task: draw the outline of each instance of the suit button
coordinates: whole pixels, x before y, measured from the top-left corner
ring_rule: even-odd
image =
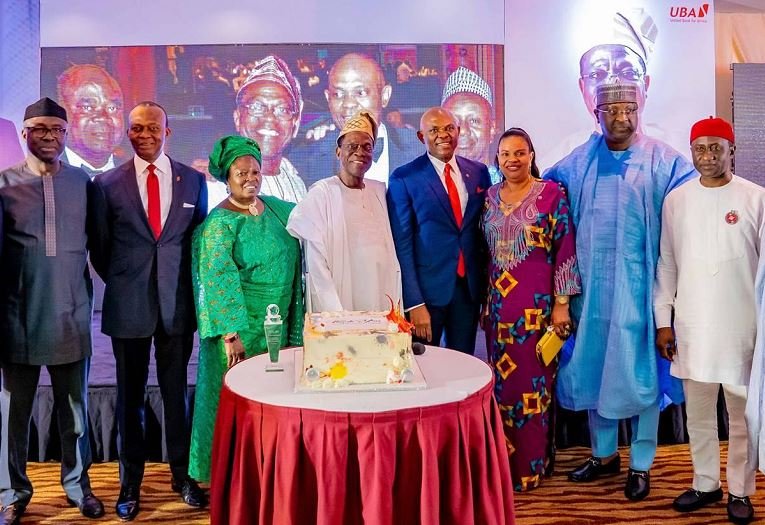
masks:
[[[163,245],[162,243],[158,243],[157,246],[158,247],[162,247]]]

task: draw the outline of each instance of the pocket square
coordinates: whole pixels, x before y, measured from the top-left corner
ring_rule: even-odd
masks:
[[[193,204],[183,202],[183,208],[195,208],[195,205]]]
[[[477,186],[476,193],[478,193],[479,194],[484,192],[485,190],[485,188],[479,186],[478,188]]]

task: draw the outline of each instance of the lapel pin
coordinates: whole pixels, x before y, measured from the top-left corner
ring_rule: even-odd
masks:
[[[178,176],[176,178],[176,182],[180,182],[181,178],[182,177]]]

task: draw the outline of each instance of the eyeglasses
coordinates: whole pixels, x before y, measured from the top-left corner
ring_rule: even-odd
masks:
[[[53,138],[61,138],[66,134],[67,130],[66,128],[56,126],[56,127],[49,128],[41,126],[37,126],[33,127],[27,127],[25,128],[32,137],[39,139],[44,138],[49,132]]]
[[[356,143],[343,143],[342,148],[351,154],[357,152],[360,148],[364,152],[370,154],[372,153],[374,148],[373,144],[369,143],[360,144]]]
[[[296,113],[288,106],[283,104],[274,106],[255,101],[243,106],[249,115],[255,117],[263,117],[270,111],[276,118],[283,121],[290,121]]]
[[[634,105],[624,108],[620,108],[613,106],[609,106],[605,109],[597,108],[597,112],[604,113],[611,117],[616,117],[622,114],[628,118],[630,117],[638,111],[638,105]]]
[[[447,133],[447,134],[451,135],[457,131],[457,127],[451,124],[443,127],[434,127],[428,130],[427,131],[428,135],[434,138],[443,133]]]
[[[592,81],[599,84],[612,78],[627,82],[634,82],[639,81],[643,78],[644,74],[642,71],[634,68],[627,68],[616,71],[612,71],[607,69],[597,69],[592,71],[585,75],[581,76],[582,80]]]

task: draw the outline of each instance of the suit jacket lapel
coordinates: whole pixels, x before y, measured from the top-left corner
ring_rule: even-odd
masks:
[[[178,214],[178,209],[182,206],[183,200],[183,194],[182,190],[183,180],[180,169],[176,162],[171,159],[170,158],[172,183],[172,194],[171,205],[164,226],[160,235],[160,239],[168,229],[169,230],[177,218]]]
[[[426,153],[422,158],[424,159],[423,173],[428,185],[438,201],[444,209],[444,211],[451,219],[456,229],[457,225],[449,199],[448,194],[435,168]]]
[[[145,227],[146,232],[153,240],[153,233],[149,224],[147,214],[141,199],[137,176],[133,160],[132,159],[125,164],[125,174],[123,178],[123,184],[125,193],[130,200],[133,206],[137,211],[137,215]]]
[[[480,204],[481,200],[478,198],[478,187],[480,180],[479,174],[472,170],[472,167],[465,163],[461,157],[456,157],[457,162],[466,188],[468,198],[463,217],[463,226],[472,219],[476,212],[480,211]],[[482,187],[481,192],[487,189]]]

